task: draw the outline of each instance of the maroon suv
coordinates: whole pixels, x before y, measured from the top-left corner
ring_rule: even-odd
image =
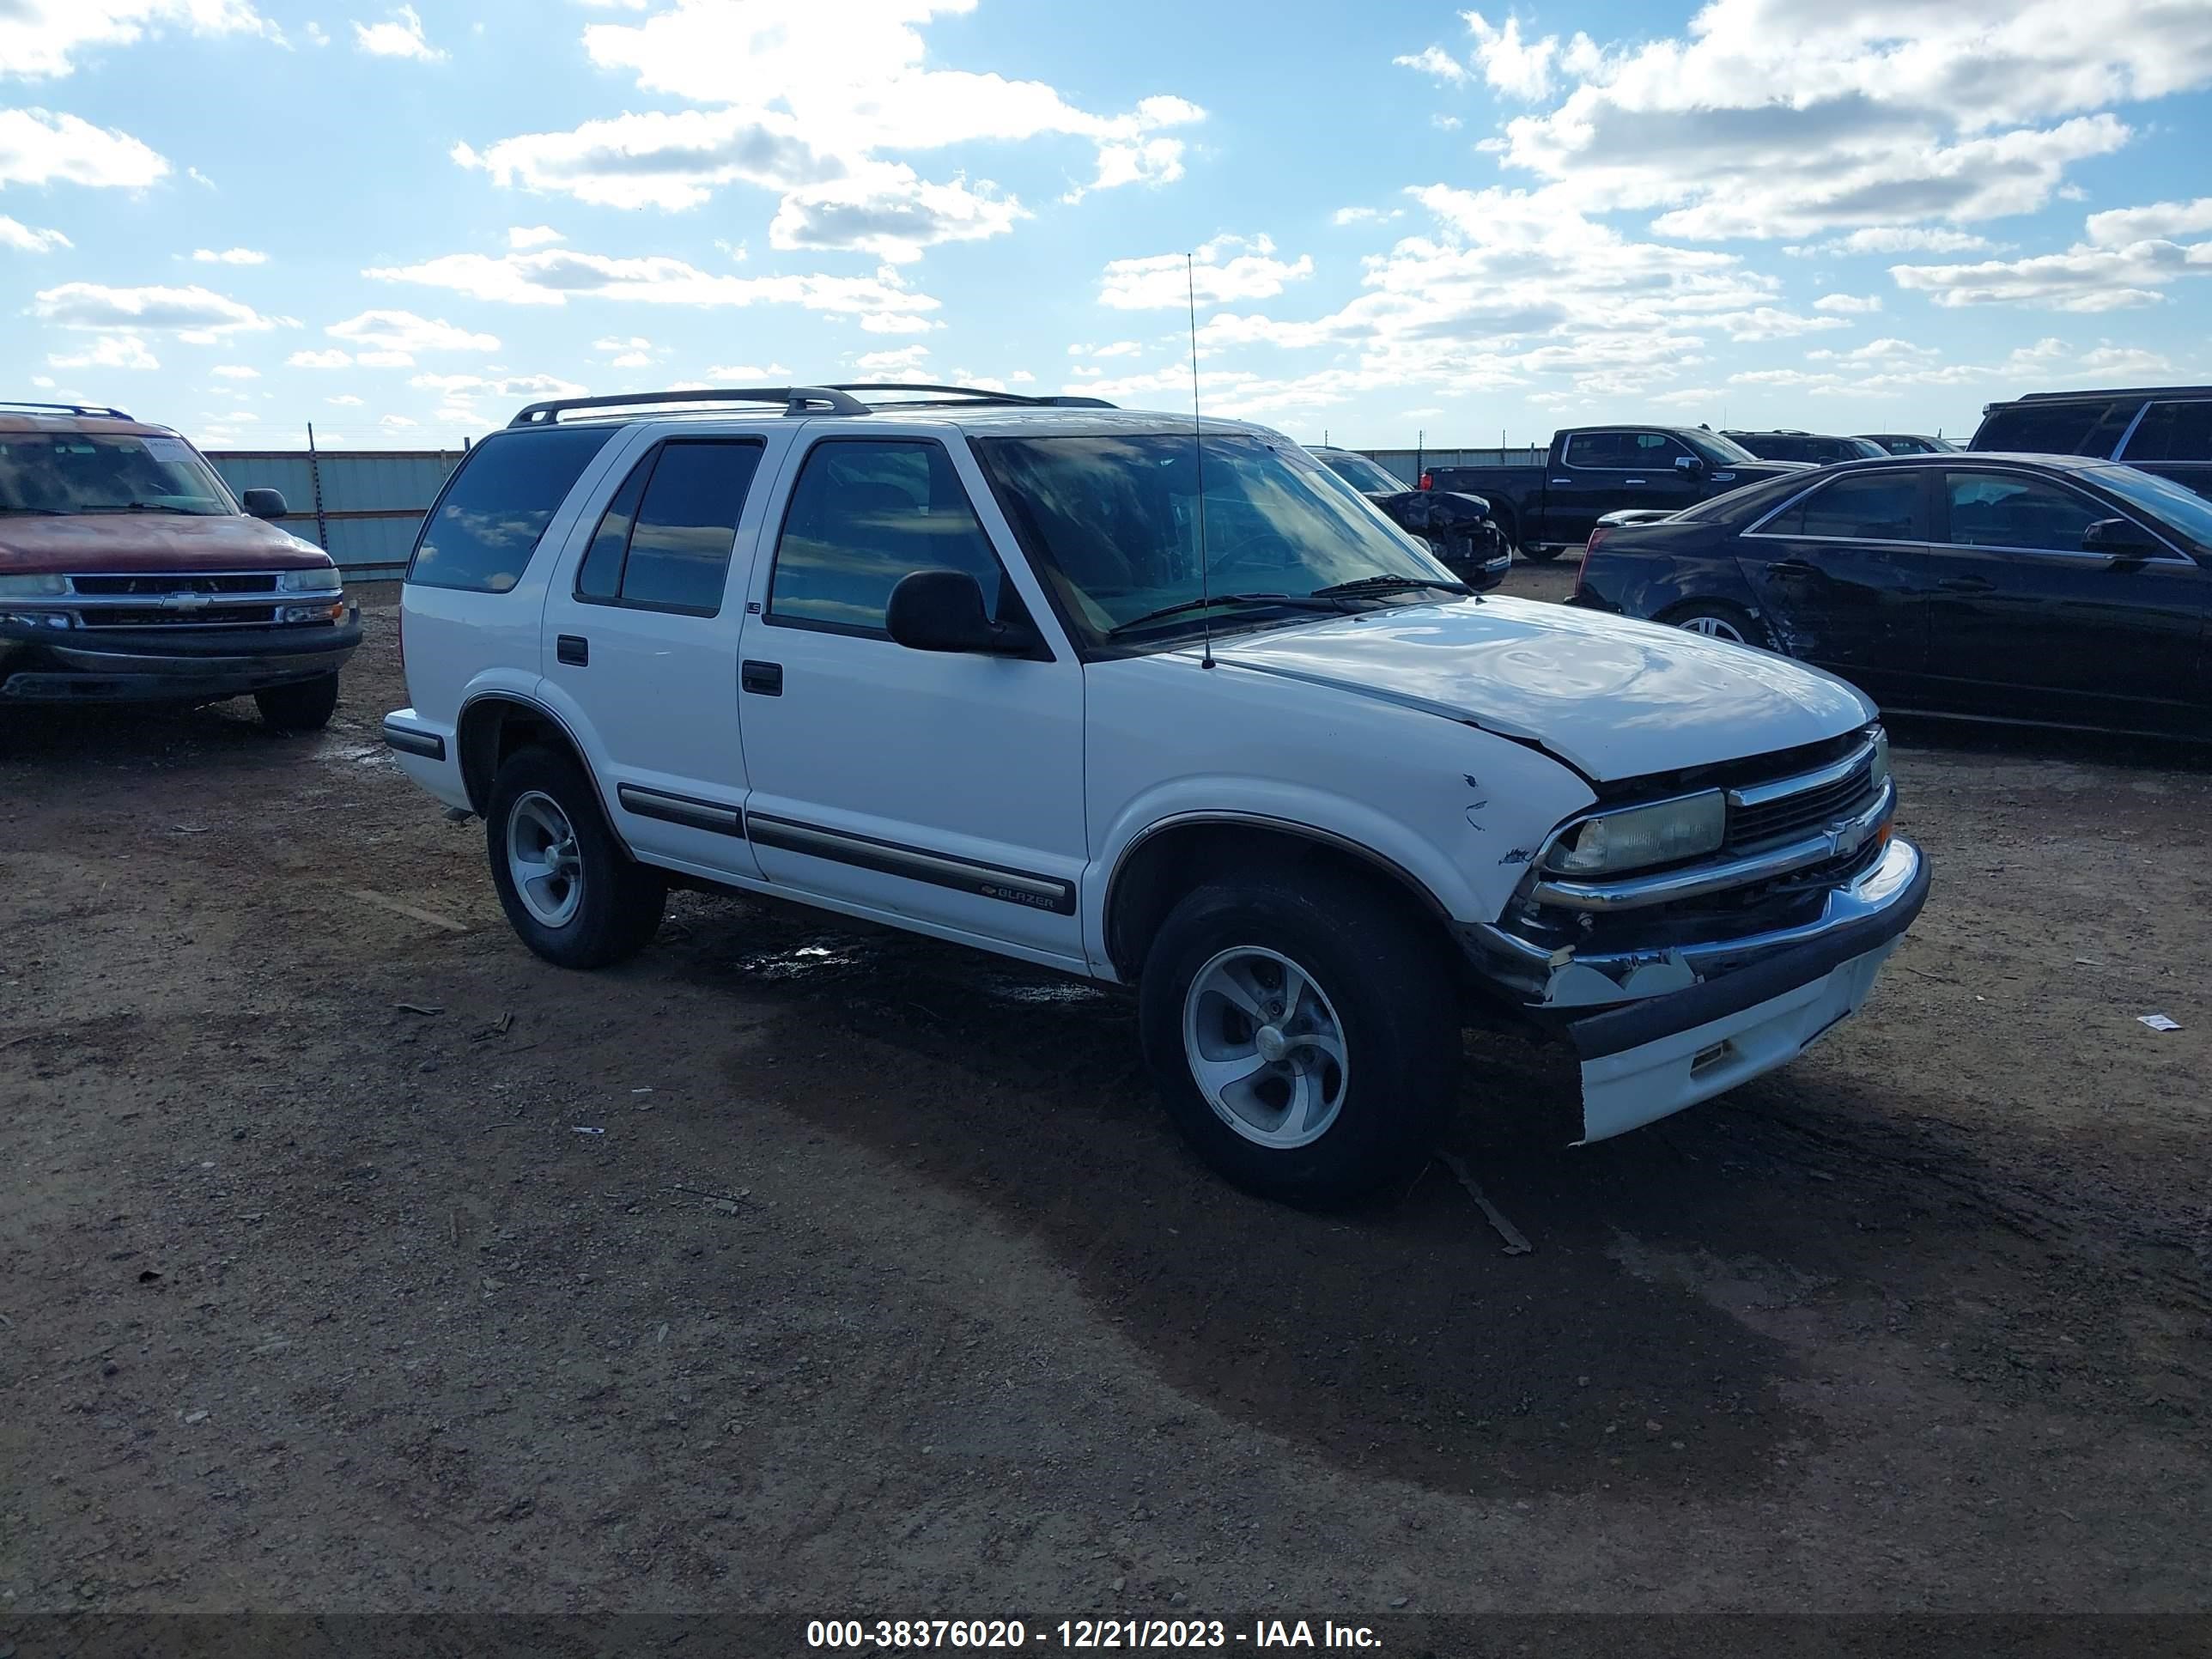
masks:
[[[315,730],[328,722],[337,701],[339,670],[361,641],[360,620],[327,554],[266,521],[287,512],[281,492],[250,489],[237,501],[204,457],[179,434],[107,408],[0,403],[0,700],[198,704],[251,694],[267,723],[283,730]]]

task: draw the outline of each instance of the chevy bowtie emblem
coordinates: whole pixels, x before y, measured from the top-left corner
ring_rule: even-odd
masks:
[[[167,595],[161,600],[161,608],[165,611],[196,611],[207,608],[212,602],[208,595],[185,592]]]

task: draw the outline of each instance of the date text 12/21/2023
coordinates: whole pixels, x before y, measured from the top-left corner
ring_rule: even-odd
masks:
[[[1247,1648],[1380,1650],[1382,1642],[1372,1627],[1304,1620],[1254,1620],[1249,1629],[1233,1629],[1223,1620],[1093,1619],[1061,1621],[1032,1628],[1021,1620],[811,1620],[806,1627],[807,1645],[815,1649],[888,1650],[942,1648],[1013,1650],[1030,1645],[1055,1646],[1071,1651]]]

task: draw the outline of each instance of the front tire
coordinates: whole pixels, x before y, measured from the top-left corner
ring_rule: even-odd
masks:
[[[276,731],[296,732],[322,730],[332,717],[338,700],[339,676],[336,671],[308,679],[267,688],[252,694],[263,722]]]
[[[1534,562],[1547,562],[1556,559],[1565,550],[1563,544],[1525,544],[1520,547],[1521,556]]]
[[[537,955],[557,965],[586,970],[611,965],[635,955],[656,933],[666,903],[666,882],[659,872],[632,860],[607,824],[589,778],[571,757],[545,747],[521,749],[500,767],[485,814],[488,851],[498,897],[514,932]]]
[[[1258,876],[1196,889],[1170,914],[1148,952],[1139,996],[1144,1048],[1171,1120],[1203,1159],[1231,1182],[1260,1195],[1307,1207],[1339,1206],[1415,1171],[1457,1093],[1462,1028],[1449,963],[1436,939],[1378,890],[1350,880]]]

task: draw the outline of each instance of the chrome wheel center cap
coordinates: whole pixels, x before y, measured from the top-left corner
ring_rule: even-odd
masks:
[[[1273,1024],[1260,1027],[1255,1035],[1255,1043],[1262,1060],[1270,1064],[1280,1062],[1287,1052],[1288,1045],[1283,1032]]]

